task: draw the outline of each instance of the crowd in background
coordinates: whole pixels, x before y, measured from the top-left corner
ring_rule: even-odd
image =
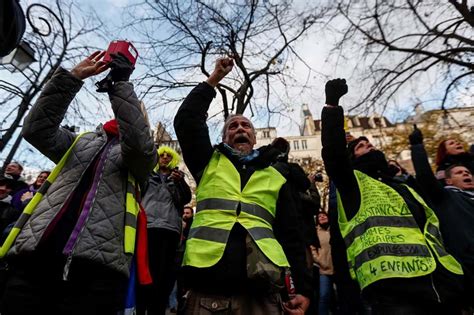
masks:
[[[423,144],[423,133],[415,127],[409,138],[415,174],[409,174],[396,160],[390,160],[364,136],[355,138],[344,130],[344,114],[339,102],[349,89],[344,79],[331,80],[326,85],[326,100],[322,115],[322,154],[329,183],[328,202],[322,202],[318,187],[323,180],[321,171],[308,174],[297,164],[289,161],[290,143],[279,137],[269,145],[256,149],[255,130],[251,121],[242,115],[232,115],[225,121],[221,144],[212,146],[206,122],[208,109],[216,93],[214,88],[233,68],[233,59],[218,59],[213,73],[191,91],[176,114],[174,125],[186,165],[197,184],[195,203],[191,208],[192,192],[179,165],[181,156],[171,147],[153,145],[144,106],[137,98],[129,81],[134,68],[122,55],[115,55],[111,64],[102,63],[103,53],[96,52],[70,71],[60,68],[54,75],[25,120],[24,137],[57,165],[53,171],[41,171],[33,183],[26,183],[21,176],[24,167],[16,162],[9,163],[0,179],[0,232],[9,252],[1,261],[1,314],[27,314],[46,310],[53,314],[115,314],[126,309],[136,309],[137,314],[165,314],[166,310],[193,314],[472,314],[474,298],[474,153],[467,151],[464,144],[448,137],[438,145],[434,172]],[[77,135],[59,126],[68,107],[85,79],[109,68],[111,81],[107,89],[115,116],[93,132]]]

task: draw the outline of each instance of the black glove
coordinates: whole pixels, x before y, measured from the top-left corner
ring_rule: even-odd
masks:
[[[327,82],[325,86],[326,102],[325,104],[334,106],[338,106],[339,104],[339,99],[348,92],[348,87],[345,79],[335,79]]]
[[[112,60],[110,63],[111,72],[110,70],[110,76],[113,82],[125,81],[129,81],[131,75],[135,68],[125,55],[119,53],[116,54],[111,54]]]
[[[409,141],[411,145],[423,144],[423,135],[421,131],[414,125],[414,130],[409,136]]]

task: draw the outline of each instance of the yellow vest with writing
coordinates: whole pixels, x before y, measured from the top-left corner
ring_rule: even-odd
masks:
[[[282,267],[288,267],[289,263],[281,246],[273,234],[272,224],[276,213],[276,205],[280,189],[287,180],[272,166],[254,172],[242,190],[240,174],[229,159],[216,150],[205,170],[198,186],[196,195],[197,203],[197,208],[187,241],[183,262],[184,267],[185,265],[203,268],[212,266],[220,260],[224,252],[230,232],[236,223],[242,224],[264,255],[276,265]]]
[[[410,192],[424,207],[426,218],[426,223],[422,232],[401,195],[389,186],[359,171],[354,171],[359,187],[361,200],[359,210],[351,220],[347,220],[339,194],[337,194],[339,225],[346,246],[349,265],[352,278],[357,280],[362,289],[377,281],[390,278],[409,278],[422,276],[432,273],[436,267],[436,261],[434,257],[448,270],[459,275],[463,274],[461,265],[445,250],[439,228],[439,221],[435,214],[417,193],[407,186]]]

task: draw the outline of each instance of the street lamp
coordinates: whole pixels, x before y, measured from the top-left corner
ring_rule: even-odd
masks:
[[[35,52],[27,42],[21,41],[19,45],[9,54],[1,58],[0,64],[6,65],[10,64],[14,67],[6,67],[10,72],[14,72],[16,68],[20,71],[25,70],[29,65],[36,61],[35,56]]]

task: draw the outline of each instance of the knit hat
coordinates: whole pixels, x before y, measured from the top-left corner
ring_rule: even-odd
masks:
[[[350,159],[353,160],[355,159],[354,152],[354,150],[358,143],[362,142],[360,141],[365,141],[369,142],[368,138],[364,136],[361,136],[352,141],[347,144],[347,148],[349,153]]]

